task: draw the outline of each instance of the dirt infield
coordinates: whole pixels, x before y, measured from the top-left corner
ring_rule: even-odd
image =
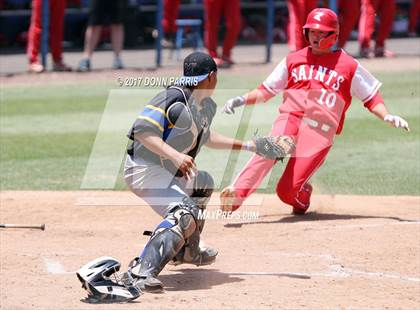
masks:
[[[98,256],[109,255],[121,260],[124,268],[148,239],[141,234],[144,229],[153,229],[159,218],[147,207],[137,205],[141,202],[129,192],[1,192],[0,208],[1,223],[46,224],[46,230],[0,229],[1,252],[1,309],[257,309],[288,309],[292,308],[321,309],[329,308],[340,309],[418,309],[420,304],[420,197],[385,197],[315,196],[310,212],[304,217],[292,216],[288,207],[281,205],[275,197],[267,195],[254,196],[255,201],[262,202],[262,206],[247,205],[240,209],[240,218],[208,220],[204,233],[204,242],[219,249],[219,257],[214,265],[203,268],[188,265],[165,268],[160,277],[167,287],[164,294],[144,294],[135,302],[127,304],[94,305],[81,302],[85,295],[74,273],[81,265]],[[215,211],[218,203],[216,198],[208,209]],[[257,211],[260,217],[250,219]]]

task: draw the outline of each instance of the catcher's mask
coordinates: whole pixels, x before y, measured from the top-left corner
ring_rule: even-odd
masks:
[[[329,9],[325,8],[316,8],[309,13],[305,24],[303,27],[303,31],[306,39],[309,43],[309,29],[314,29],[329,32],[328,36],[319,41],[319,45],[321,49],[332,47],[336,42],[338,38],[339,30],[339,25],[338,18],[335,12]]]
[[[132,284],[128,285],[123,283],[118,277],[116,273],[120,268],[121,264],[115,259],[111,257],[101,257],[91,261],[80,268],[76,274],[81,283],[83,288],[88,292],[88,297],[99,302],[117,302],[133,300],[140,296],[141,292],[139,288]],[[114,280],[111,279],[112,276]]]

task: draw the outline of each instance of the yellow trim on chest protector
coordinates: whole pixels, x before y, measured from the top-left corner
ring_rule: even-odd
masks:
[[[150,109],[155,110],[163,114],[164,115],[166,114],[164,110],[158,107],[151,105],[146,105],[146,108]]]
[[[163,132],[164,130],[163,128],[158,122],[151,118],[146,116],[138,116],[138,119],[142,119],[156,126],[159,130]]]

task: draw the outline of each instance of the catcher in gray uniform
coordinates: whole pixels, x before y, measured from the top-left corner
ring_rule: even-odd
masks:
[[[283,159],[291,150],[293,143],[288,137],[261,137],[245,142],[226,137],[209,129],[215,114],[217,106],[211,98],[217,83],[217,67],[213,59],[205,53],[195,52],[184,58],[184,75],[179,80],[177,86],[169,87],[154,97],[137,118],[128,135],[132,142],[128,148],[124,172],[124,178],[131,191],[148,203],[164,219],[157,226],[140,255],[131,262],[125,277],[132,280],[143,290],[153,292],[161,292],[164,284],[156,278],[166,264],[171,261],[176,264],[187,263],[199,266],[211,264],[215,261],[218,252],[211,248],[200,247],[200,236],[205,222],[198,217],[200,211],[205,209],[214,188],[213,179],[209,173],[198,170],[194,160],[203,145],[213,148],[224,149],[244,149],[274,160]]]

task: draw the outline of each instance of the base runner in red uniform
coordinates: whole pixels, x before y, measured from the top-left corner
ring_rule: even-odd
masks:
[[[304,214],[309,207],[312,187],[308,181],[323,163],[332,145],[335,135],[340,133],[343,127],[346,111],[349,107],[353,97],[360,99],[368,110],[382,120],[397,128],[409,129],[408,124],[403,118],[389,113],[379,91],[381,83],[355,60],[341,49],[335,51],[332,46],[336,43],[339,32],[337,15],[329,9],[319,8],[310,12],[303,29],[310,46],[286,56],[260,86],[246,94],[228,100],[222,111],[231,115],[237,107],[266,101],[283,91],[283,101],[279,108],[280,114],[272,125],[271,135],[289,135],[295,140],[296,148],[288,162],[284,172],[277,185],[276,191],[279,198],[285,203],[293,207],[293,214]],[[264,178],[277,162],[254,155],[235,179],[233,183],[221,192],[221,203],[223,211],[234,211],[256,190]]]

